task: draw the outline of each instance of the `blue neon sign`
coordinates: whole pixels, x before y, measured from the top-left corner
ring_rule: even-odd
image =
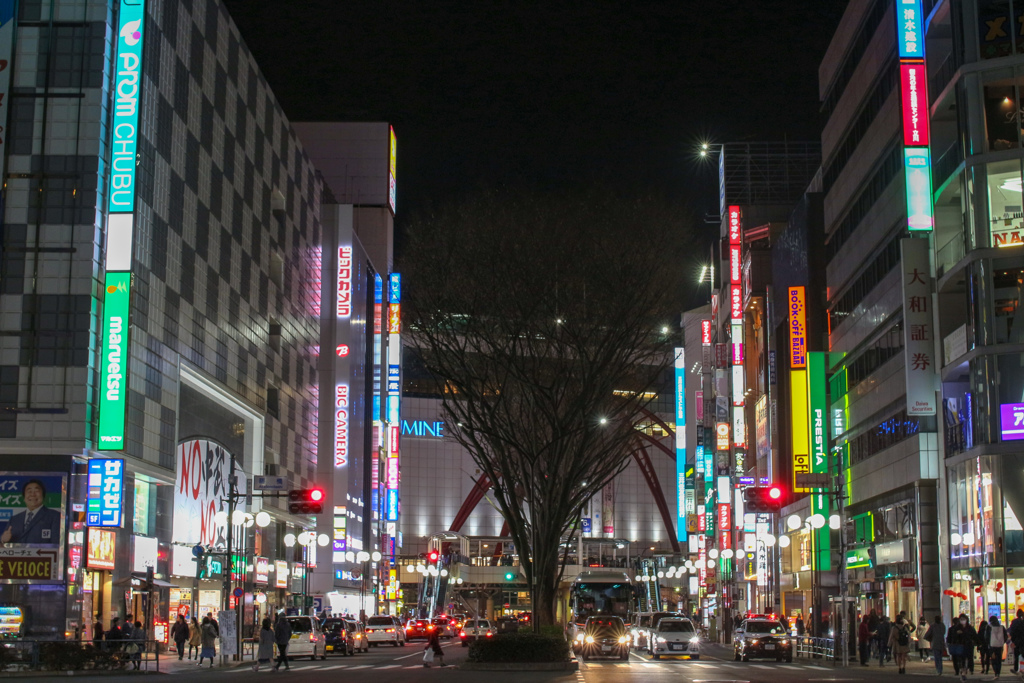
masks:
[[[896,6],[897,38],[900,59],[924,59],[924,14],[921,0],[897,0]]]
[[[115,78],[113,108],[113,119],[111,129],[111,164],[108,206],[109,213],[133,213],[135,206],[135,185],[141,81],[142,75],[143,32],[145,23],[145,0],[121,0],[118,26],[116,58],[114,65]]]
[[[389,277],[389,303],[401,303],[401,275],[398,273],[392,273]]]
[[[88,462],[87,511],[87,525],[99,527],[121,527],[122,519],[124,459],[93,459]]]
[[[388,489],[386,492],[386,521],[393,522],[398,520],[399,507],[398,500],[398,491],[395,489]]]

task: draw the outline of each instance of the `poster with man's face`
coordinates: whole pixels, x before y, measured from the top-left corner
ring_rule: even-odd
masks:
[[[0,583],[29,583],[58,581],[62,580],[64,549],[65,519],[64,503],[66,498],[67,475],[49,472],[0,472]]]

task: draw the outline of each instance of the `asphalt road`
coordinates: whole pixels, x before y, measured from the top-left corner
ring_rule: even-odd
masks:
[[[435,663],[430,669],[422,667],[423,643],[419,641],[400,648],[379,647],[353,657],[331,656],[326,660],[311,661],[307,658],[292,661],[290,670],[253,672],[249,664],[201,669],[187,662],[161,658],[161,672],[195,679],[195,683],[220,682],[252,683],[261,679],[286,683],[336,683],[340,681],[379,683],[412,683],[442,680],[446,683],[607,683],[683,682],[688,683],[876,683],[889,680],[906,682],[909,677],[935,676],[933,664],[911,661],[907,676],[899,676],[894,665],[838,668],[823,660],[797,659],[790,663],[767,661],[735,662],[730,648],[714,645],[705,646],[700,661],[669,659],[654,661],[646,654],[631,653],[629,663],[616,660],[589,660],[581,662],[579,672],[504,672],[460,670],[458,665],[465,660],[467,652],[458,642],[444,643],[446,668]],[[31,681],[68,681],[68,676],[31,677]],[[125,674],[109,676],[88,676],[88,680],[117,679],[124,683]],[[990,675],[969,677],[974,682],[993,681]],[[957,683],[947,662],[944,678]],[[1004,669],[1004,679],[1016,679]]]

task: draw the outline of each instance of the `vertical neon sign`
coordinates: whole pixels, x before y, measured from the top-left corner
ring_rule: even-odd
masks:
[[[388,276],[388,321],[387,325],[388,337],[387,421],[389,434],[386,467],[386,491],[385,516],[387,522],[397,522],[399,514],[399,487],[400,475],[399,444],[401,428],[400,410],[401,374],[401,274],[393,273]]]
[[[934,229],[934,216],[929,139],[929,105],[927,93],[927,72],[925,68],[925,18],[921,0],[897,0],[895,13],[900,64],[901,99],[908,230],[928,232]]]
[[[120,450],[124,449],[125,413],[127,404],[129,336],[129,316],[135,204],[137,151],[145,10],[145,0],[120,0],[117,40],[114,66],[114,95],[110,145],[111,153],[107,205],[107,229],[104,262],[105,271],[102,330],[101,377],[97,434],[97,450]]]
[[[677,540],[681,542],[687,542],[688,534],[686,519],[686,491],[687,487],[686,456],[686,430],[685,349],[676,347],[674,361],[675,391],[675,438],[676,460]]]

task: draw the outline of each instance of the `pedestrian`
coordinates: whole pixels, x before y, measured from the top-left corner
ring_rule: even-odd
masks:
[[[981,673],[984,674],[988,673],[990,663],[989,658],[990,625],[988,621],[982,618],[977,628],[977,645],[979,657],[981,664]]]
[[[127,639],[128,643],[125,648],[125,652],[129,655],[129,659],[133,666],[133,670],[139,670],[141,663],[141,654],[145,644],[145,635],[140,621],[135,621],[129,636]],[[125,623],[130,625],[130,622]]]
[[[440,643],[439,630],[437,629],[431,630],[427,644],[424,649],[432,651],[434,657],[440,660],[440,666],[445,668],[444,657],[444,653]],[[429,661],[424,661],[423,666],[427,668],[431,667]]]
[[[189,639],[189,628],[188,623],[183,615],[179,614],[171,630],[171,636],[177,650],[179,662],[184,658],[184,648]]]
[[[864,614],[858,629],[858,641],[861,666],[868,666],[868,662],[870,657],[871,640],[873,636],[870,630],[869,621],[869,617]]]
[[[962,613],[950,628],[947,634],[947,641],[949,645],[950,654],[954,665],[954,673],[960,676],[961,681],[966,681],[967,674],[971,668],[967,659],[969,653],[973,659],[974,645],[978,635],[970,624],[967,615]]]
[[[189,647],[188,656],[190,662],[193,658],[193,650],[195,655],[199,655],[201,648],[201,629],[196,617],[193,616],[189,624],[189,634],[188,643]]]
[[[896,661],[899,674],[905,674],[907,655],[910,651],[911,641],[910,634],[913,626],[904,620],[903,612],[896,616],[896,620],[890,630],[890,634],[886,642],[887,648],[891,650]]]
[[[216,655],[216,646],[217,632],[210,616],[204,617],[200,627],[201,639],[201,647],[198,665],[200,668],[204,659],[209,657],[210,661],[210,668],[214,667],[214,659]]]
[[[1007,629],[1000,623],[998,617],[994,615],[989,618],[988,630],[987,652],[990,659],[991,667],[995,680],[998,680],[1000,675],[1004,650],[1008,637]]]
[[[931,644],[924,634],[926,634],[929,628],[929,625],[924,615],[920,615],[918,630],[918,649],[920,656],[922,662],[927,661],[931,648]]]
[[[212,612],[209,612],[207,616],[208,616],[213,627],[216,635],[219,639],[220,634],[219,623],[215,618]]]
[[[101,620],[99,615],[97,615],[96,620],[93,626],[92,640],[94,648],[99,651],[102,648],[104,632]]]
[[[879,666],[884,667],[885,662],[891,658],[889,654],[889,642],[892,626],[887,616],[882,616],[879,621],[876,639],[878,646]]]
[[[258,645],[257,660],[253,667],[254,672],[259,671],[261,665],[265,664],[269,665],[273,658],[273,654],[275,641],[275,634],[269,618],[262,619],[262,626],[258,638]]]
[[[121,631],[118,616],[111,619],[111,626],[104,636],[107,643],[108,650],[115,652],[120,649]]]
[[[805,625],[801,615],[798,615],[796,621],[796,632],[797,636],[803,636],[805,633]]]
[[[278,650],[278,657],[274,666],[274,670],[278,670],[283,663],[286,670],[290,668],[287,653],[288,646],[291,638],[292,632],[291,625],[282,611],[278,616],[274,628],[275,640]]]
[[[1024,609],[1017,609],[1015,618],[1011,622],[1009,628],[1009,636],[1013,649],[1012,672],[1016,674],[1019,670],[1019,657],[1021,652],[1024,651]]]
[[[930,643],[931,656],[933,657],[937,674],[941,675],[943,671],[943,657],[945,649],[946,627],[942,620],[941,614],[936,614],[934,621],[925,633],[924,639]]]

